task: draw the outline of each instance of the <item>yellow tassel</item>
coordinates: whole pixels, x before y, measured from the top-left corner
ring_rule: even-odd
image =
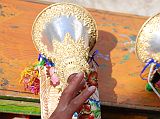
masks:
[[[35,68],[38,63],[39,62],[36,62],[31,65],[25,68],[21,73],[21,77],[19,82],[22,83],[25,77],[29,76],[30,77],[29,80],[28,84],[31,85],[35,79],[35,77],[38,77],[39,75],[39,73],[37,69],[35,69]],[[33,74],[34,71],[35,71],[37,72]],[[33,77],[33,75],[34,75],[34,76]]]

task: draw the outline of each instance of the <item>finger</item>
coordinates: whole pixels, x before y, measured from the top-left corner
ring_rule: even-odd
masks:
[[[73,113],[80,108],[81,105],[95,92],[96,88],[95,86],[89,86],[91,87],[87,88],[83,91],[82,92],[82,93],[73,99],[69,105],[70,108],[69,109],[71,113]]]
[[[62,93],[61,97],[60,98],[59,106],[63,106],[62,107],[69,104],[77,87],[78,87],[80,83],[83,79],[84,75],[83,72],[78,73],[73,79],[70,80],[72,80],[69,84],[64,90]]]
[[[78,73],[73,73],[75,74],[71,74],[68,79],[67,82],[68,83],[70,83]]]
[[[81,91],[83,90],[85,85],[86,81],[83,79],[79,85],[76,89],[73,95],[73,98],[72,99],[76,97],[80,92]]]
[[[81,87],[82,84],[83,86],[83,82],[84,74],[85,73],[81,72],[79,73],[75,76],[71,76],[74,78],[69,80],[71,80],[68,86],[69,87],[65,87],[67,88],[63,91],[62,95],[68,94],[67,95],[67,99],[68,97],[68,96],[72,98],[72,96],[76,91],[77,93],[77,88],[78,90],[80,86]]]

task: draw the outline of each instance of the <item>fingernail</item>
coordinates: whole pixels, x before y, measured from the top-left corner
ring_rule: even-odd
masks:
[[[97,88],[95,86],[91,86],[87,89],[91,92],[92,92]]]
[[[69,83],[72,82],[72,81],[77,74],[78,73],[73,73],[75,74],[71,74],[68,78],[67,82]]]
[[[80,77],[84,75],[84,73],[83,72],[79,72],[76,76],[76,77]]]

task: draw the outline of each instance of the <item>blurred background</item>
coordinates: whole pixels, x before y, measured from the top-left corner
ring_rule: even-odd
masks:
[[[133,14],[137,15],[146,16],[151,16],[160,11],[160,0],[38,0],[40,1],[57,2],[70,2],[82,5],[89,8],[101,9],[101,10],[117,12]]]
[[[44,3],[61,2],[69,2],[77,4],[83,6],[87,8],[92,8],[100,10],[123,13],[138,15],[143,16],[151,16],[155,14],[160,12],[160,0],[0,0],[0,30],[1,40],[4,38],[6,42],[1,42],[0,48],[3,49],[1,54],[8,48],[8,52],[10,52],[7,56],[12,58],[12,52],[15,51],[18,56],[24,58],[21,51],[29,54],[29,56],[33,54],[28,45],[21,50],[21,43],[24,46],[20,39],[28,41],[30,37],[31,24],[36,11],[40,10],[40,6]],[[128,15],[127,17],[121,16],[119,17],[117,13],[115,16],[109,15],[113,17],[107,21],[107,17],[102,21],[98,21],[100,26],[105,31],[101,31],[101,38],[104,39],[107,37],[110,39],[109,43],[117,44],[117,38],[121,39],[121,43],[118,48],[122,48],[123,46],[128,48],[121,49],[126,53],[122,59],[125,63],[129,58],[131,59],[129,54],[127,50],[132,46],[135,39],[140,26],[145,21],[146,17],[132,17],[132,15]],[[110,96],[109,99],[118,100],[120,100],[121,104],[125,103],[126,107],[125,108],[113,106],[102,106],[102,119],[160,119],[160,113],[152,110],[149,105],[142,105],[142,107],[148,108],[150,111],[143,110],[133,109],[127,108],[128,104],[133,104],[138,105],[136,100],[150,104],[160,104],[156,99],[152,102],[147,98],[143,100],[139,95],[134,100],[129,100],[133,97],[129,98],[130,94],[128,94],[128,97],[124,98],[120,95],[117,99],[117,94],[115,93],[115,89],[118,93],[118,89],[123,88],[119,92],[123,95],[123,90],[125,86],[122,82],[121,84],[111,77],[112,69],[109,72],[109,76],[111,79],[108,85],[106,86],[113,95]],[[16,109],[24,106],[19,106],[20,104],[25,105],[25,101],[21,101],[21,103],[14,101],[17,103],[12,105],[12,100],[6,101],[9,101],[5,104],[1,103],[2,108],[6,106],[10,105],[15,108],[11,109],[10,113],[0,113],[0,119],[40,119],[40,116],[30,116],[23,114],[14,114]],[[11,60],[2,62],[1,56],[0,58],[0,64],[5,64],[3,68],[6,70],[12,71],[10,68]],[[147,92],[143,92],[145,88],[142,85],[142,89],[140,93],[133,91],[136,95],[141,93],[147,96],[152,94]],[[20,60],[14,59],[13,63],[17,62],[22,64],[24,64],[20,62],[23,62],[27,60]],[[28,2],[27,5],[23,4],[17,4],[22,1],[30,1],[30,3]],[[9,46],[7,43],[9,40],[7,39],[15,39],[11,41],[14,42]],[[12,83],[12,82],[4,82],[7,86]],[[107,66],[112,67],[111,62],[109,62]],[[2,1],[8,3],[9,3],[3,6]],[[130,73],[133,77],[138,74]],[[17,92],[13,90],[13,94],[18,94]],[[105,12],[106,16],[111,13]],[[15,47],[13,44],[18,44],[16,45],[20,47]],[[13,82],[15,90],[17,87]],[[33,6],[38,6],[32,10]],[[99,19],[102,19],[102,15],[100,15]],[[17,66],[18,68],[18,64],[13,66],[13,68]],[[21,74],[15,74],[19,77]],[[1,83],[0,86],[5,89]],[[156,109],[159,110],[159,106],[156,107]],[[6,77],[4,81],[8,81]],[[115,18],[112,23],[112,18]],[[3,94],[8,95],[8,92]],[[33,5],[36,1],[38,3]],[[135,89],[137,89],[137,82]],[[36,101],[34,105],[38,104]],[[11,5],[13,7],[7,7]],[[116,15],[118,16],[116,20]],[[127,41],[123,43],[122,41]],[[111,52],[110,50],[106,52]],[[111,87],[108,86],[112,84]],[[128,80],[125,82],[129,82]],[[131,18],[128,17],[131,16]],[[16,98],[13,99],[16,100]]]

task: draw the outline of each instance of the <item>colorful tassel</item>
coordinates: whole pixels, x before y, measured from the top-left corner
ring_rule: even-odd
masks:
[[[53,64],[50,60],[46,59],[44,55],[40,54],[39,53],[38,62],[36,62],[33,64],[27,67],[22,71],[21,76],[20,83],[23,83],[24,85],[25,90],[29,90],[31,92],[35,94],[38,94],[40,90],[40,86],[39,71],[38,72],[39,68],[43,68],[44,66],[49,67],[50,67],[54,66],[54,62]],[[59,81],[58,76],[57,78],[56,74],[52,74],[51,76],[51,80],[54,85],[58,85],[57,84]]]

